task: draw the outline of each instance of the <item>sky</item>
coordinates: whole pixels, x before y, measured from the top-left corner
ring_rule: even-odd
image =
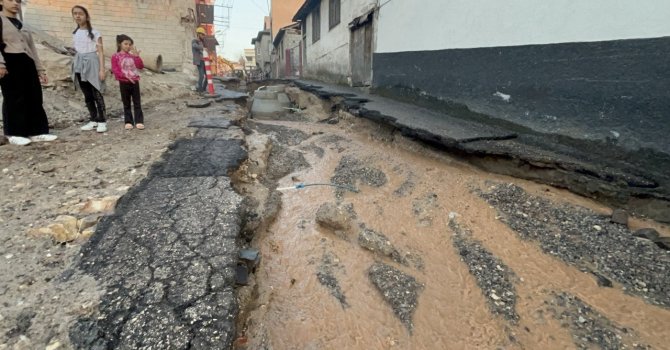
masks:
[[[243,54],[244,48],[253,48],[250,41],[257,36],[257,33],[263,29],[263,22],[264,16],[269,16],[269,8],[270,0],[217,0],[217,4],[232,4],[233,8],[230,11],[230,28],[226,30],[224,35],[218,35],[217,38],[220,44],[223,43],[223,51],[220,46],[218,50],[220,56],[222,51],[224,57],[230,60],[237,61]],[[215,11],[215,16],[219,16],[223,15],[223,9],[217,7]],[[217,28],[222,29],[220,24]]]

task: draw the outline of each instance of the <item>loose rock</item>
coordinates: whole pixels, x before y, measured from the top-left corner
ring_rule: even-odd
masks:
[[[614,210],[611,216],[611,220],[613,223],[617,223],[623,225],[628,225],[628,214],[625,210],[619,209],[615,209],[617,210]]]
[[[659,234],[656,230],[652,228],[645,228],[637,230],[633,234],[633,236],[646,239],[648,240],[655,241],[659,236]]]

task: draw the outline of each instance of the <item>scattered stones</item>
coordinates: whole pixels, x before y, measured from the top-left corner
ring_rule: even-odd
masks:
[[[670,307],[670,255],[658,246],[636,237],[626,226],[612,223],[609,216],[600,215],[590,210],[568,204],[553,203],[544,198],[527,194],[522,188],[512,184],[494,185],[488,193],[479,193],[487,202],[498,210],[501,220],[511,227],[521,238],[538,242],[543,251],[579,268],[586,272],[595,272],[624,286],[627,293],[640,296],[650,303]],[[638,280],[644,282],[647,287],[641,287],[634,282]]]
[[[317,272],[317,277],[320,283],[329,290],[330,294],[338,300],[343,308],[350,307],[346,300],[346,297],[342,291],[338,281],[335,275],[335,270],[342,270],[343,268],[339,263],[339,259],[331,252],[324,253],[324,255]]]
[[[368,229],[364,229],[359,233],[358,242],[360,246],[373,252],[390,258],[396,262],[404,265],[409,266],[407,259],[398,251],[384,234]],[[422,266],[422,260],[417,261],[418,266]]]
[[[369,279],[381,293],[385,300],[391,307],[394,313],[412,334],[413,324],[412,318],[418,304],[419,295],[423,287],[415,278],[391,266],[381,263],[376,263],[370,267],[368,273]]]
[[[615,209],[612,213],[611,218],[611,222],[623,225],[628,225],[628,214],[625,210],[619,209]]]
[[[644,228],[638,230],[633,233],[633,236],[636,237],[643,238],[648,240],[655,241],[659,236],[659,234],[655,229],[651,228]]]
[[[103,198],[97,199],[88,199],[84,204],[80,211],[80,212],[84,214],[105,213],[112,213],[120,196],[108,196]]]
[[[34,237],[42,237],[47,236],[52,238],[55,242],[62,243],[71,242],[76,240],[79,238],[89,238],[92,234],[92,230],[89,230],[98,222],[96,217],[95,222],[92,217],[79,220],[75,217],[66,215],[61,215],[56,218],[53,223],[45,227],[37,228],[28,230],[27,234]],[[82,222],[86,221],[86,227],[83,227]]]
[[[552,313],[557,320],[561,321],[562,325],[570,329],[573,340],[578,349],[591,349],[595,347],[602,349],[612,350],[629,348],[642,350],[643,349],[651,349],[649,346],[640,344],[637,340],[637,336],[632,330],[617,325],[612,322],[596,311],[577,297],[566,293],[560,293],[555,295],[554,299],[550,301],[548,311]]]
[[[515,309],[516,305],[517,295],[514,285],[512,281],[515,277],[514,272],[500,260],[482,246],[481,243],[473,239],[470,232],[459,225],[453,218],[449,223],[449,227],[453,232],[452,241],[463,261],[467,265],[468,269],[475,279],[482,292],[486,297],[488,306],[492,313],[500,315],[515,325],[519,320],[519,316]]]

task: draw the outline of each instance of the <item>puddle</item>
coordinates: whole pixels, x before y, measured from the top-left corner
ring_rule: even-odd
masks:
[[[543,252],[539,245],[521,239],[473,189],[486,189],[489,180],[499,183],[514,182],[532,193],[544,193],[543,186],[482,172],[453,159],[396,136],[367,122],[344,119],[337,125],[268,121],[263,124],[297,129],[311,137],[280,146],[301,153],[308,164],[278,180],[277,188],[289,188],[298,184],[336,184],[355,188],[358,192],[323,185],[281,191],[281,209],[267,229],[257,233],[252,244],[259,249],[263,258],[255,276],[254,299],[245,312],[237,347],[241,349],[494,349],[575,348],[574,333],[547,311],[547,306],[560,292],[575,295],[615,329],[632,329],[636,342],[663,349],[670,324],[670,311],[622,291],[620,284],[610,288],[599,287],[594,277]],[[499,292],[494,285],[484,288],[478,272],[498,267],[509,274]],[[325,203],[331,212],[350,207],[352,215],[342,215],[348,223],[342,225],[315,218]],[[579,202],[601,212],[606,209],[553,188],[549,199],[558,202]],[[449,228],[449,213],[457,213],[459,224],[468,229],[467,240],[454,240],[454,231]],[[505,307],[492,313],[491,295],[512,300],[506,291],[515,292],[512,309]],[[468,261],[462,257],[463,251],[486,252],[485,259]],[[371,271],[395,278],[395,283],[379,281]]]

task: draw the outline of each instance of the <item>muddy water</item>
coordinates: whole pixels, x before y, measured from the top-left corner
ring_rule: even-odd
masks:
[[[576,296],[616,324],[634,330],[640,342],[661,350],[667,346],[670,323],[670,311],[647,304],[641,299],[626,294],[619,288],[599,288],[591,276],[545,254],[534,244],[520,240],[510,228],[496,219],[496,211],[472,192],[472,188],[486,188],[485,181],[514,182],[533,192],[546,193],[546,187],[480,172],[446,156],[423,149],[408,141],[391,142],[379,141],[370,125],[356,125],[348,131],[336,126],[276,123],[309,132],[325,132],[306,141],[302,145],[313,143],[326,151],[322,157],[306,151],[305,156],[313,168],[292,174],[281,180],[278,187],[292,186],[296,177],[303,183],[329,183],[342,156],[352,156],[385,173],[389,182],[377,188],[359,184],[360,193],[345,193],[343,202],[353,204],[359,222],[367,228],[384,234],[400,252],[422,257],[422,266],[404,266],[359,247],[356,234],[342,238],[315,223],[316,211],[322,203],[337,202],[331,187],[311,187],[283,192],[281,212],[267,231],[258,233],[254,243],[261,251],[263,262],[257,273],[257,299],[248,316],[245,345],[249,349],[267,348],[280,349],[538,349],[575,349],[570,331],[547,312],[547,302],[555,292],[566,292]],[[487,299],[452,243],[452,232],[448,227],[449,215],[456,212],[459,222],[470,229],[474,238],[515,272],[518,324],[489,312]],[[377,261],[382,261],[414,277],[422,285],[411,331],[401,322],[369,279],[367,270]],[[325,260],[337,280],[343,297],[338,301],[319,280],[317,274],[323,267]],[[551,188],[551,200],[575,202],[602,211],[606,209],[572,195]],[[347,139],[334,143],[329,136],[334,134]],[[404,195],[399,195],[396,190],[405,188]]]

